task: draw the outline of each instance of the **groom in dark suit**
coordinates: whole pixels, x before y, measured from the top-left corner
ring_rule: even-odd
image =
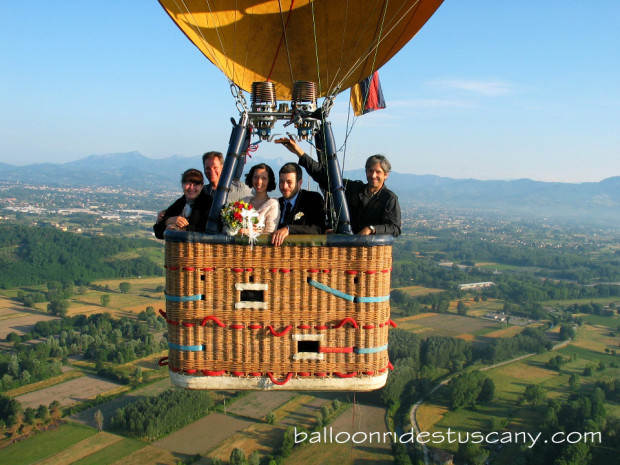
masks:
[[[279,170],[279,186],[282,196],[279,200],[281,214],[278,228],[272,235],[272,245],[279,246],[289,234],[320,234],[324,232],[326,223],[325,206],[322,195],[318,193],[301,189],[302,181],[302,169],[297,163],[287,163]]]

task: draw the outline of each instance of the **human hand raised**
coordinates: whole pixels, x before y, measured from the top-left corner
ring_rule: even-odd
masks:
[[[287,148],[291,152],[295,154],[300,157],[305,153],[299,146],[295,140],[291,137],[287,138],[285,136],[274,141],[276,144],[280,144]]]

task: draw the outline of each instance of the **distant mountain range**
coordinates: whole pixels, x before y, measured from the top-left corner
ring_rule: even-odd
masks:
[[[387,185],[400,196],[401,202],[429,206],[438,206],[490,211],[514,215],[563,218],[620,225],[620,176],[611,177],[599,182],[575,183],[542,182],[528,179],[483,181],[472,179],[456,179],[431,175],[404,174],[392,172]],[[93,155],[83,159],[61,164],[47,163],[18,166],[0,163],[0,181],[19,183],[76,186],[80,185],[105,186],[122,186],[140,189],[179,190],[181,173],[188,168],[201,168],[200,159],[176,156],[160,159],[148,158],[137,152]],[[248,163],[252,165],[261,162],[269,163],[275,170],[291,158],[266,159],[255,156]],[[345,171],[345,178],[365,179],[364,170]]]

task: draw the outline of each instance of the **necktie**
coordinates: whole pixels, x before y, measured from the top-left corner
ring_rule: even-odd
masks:
[[[281,225],[284,226],[290,225],[291,221],[292,208],[292,204],[290,202],[286,202],[285,210],[283,215],[282,218]]]

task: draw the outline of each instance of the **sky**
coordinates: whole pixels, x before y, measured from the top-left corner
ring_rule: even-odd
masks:
[[[478,179],[529,179],[562,182],[595,182],[620,174],[620,4],[619,0],[446,0],[421,31],[379,71],[387,108],[358,118],[347,141],[345,169],[357,169],[375,152],[387,155],[395,172]],[[156,0],[81,0],[5,2],[0,21],[0,163],[23,165],[44,162],[64,163],[91,155],[137,151],[152,159],[171,156],[198,157],[207,150],[226,151],[231,129],[230,118],[239,116],[226,79],[177,28]],[[348,94],[340,93],[330,115],[338,147],[344,145],[347,128]],[[262,143],[258,152],[263,158],[283,157],[283,147]]]

